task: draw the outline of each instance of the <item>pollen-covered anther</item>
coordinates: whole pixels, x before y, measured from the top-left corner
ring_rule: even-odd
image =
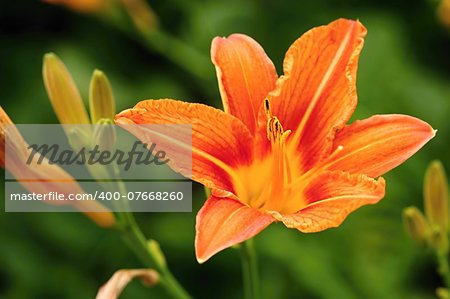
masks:
[[[270,101],[267,97],[264,101],[264,109],[266,113],[268,119],[272,118],[271,107]]]
[[[269,141],[273,144],[277,140],[281,142],[281,138],[284,142],[289,134],[286,134],[284,138],[281,137],[285,134],[283,133],[285,133],[282,125],[279,119],[275,116],[273,116],[270,101],[267,97],[264,101],[264,108],[267,118],[267,137]]]
[[[267,136],[268,140],[272,143],[276,141],[281,139],[279,138],[283,135],[284,131],[283,127],[277,117],[272,116],[269,120],[268,118],[267,127]]]
[[[280,121],[272,112],[270,100],[266,98],[264,101],[264,108],[267,118],[266,134],[271,146],[271,175],[272,179],[269,184],[266,185],[259,199],[253,203],[256,207],[268,210],[282,210],[281,202],[275,199],[286,196],[289,196],[290,190],[289,186],[292,180],[292,176],[288,154],[286,147],[287,140],[291,133],[291,129],[285,131]]]

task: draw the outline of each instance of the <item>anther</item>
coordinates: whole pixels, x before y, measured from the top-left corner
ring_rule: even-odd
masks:
[[[270,101],[267,97],[264,101],[264,109],[268,118],[269,119],[273,118],[272,117]]]

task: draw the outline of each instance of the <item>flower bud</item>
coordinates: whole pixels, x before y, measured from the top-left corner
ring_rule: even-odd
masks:
[[[437,10],[437,14],[438,18],[442,25],[448,29],[450,29],[450,0],[441,0]]]
[[[447,288],[443,288],[441,287],[436,289],[436,294],[439,299],[450,299],[450,293],[448,289]]]
[[[429,225],[426,220],[421,211],[412,206],[404,209],[403,214],[404,224],[407,231],[411,237],[418,245],[422,246],[426,246],[427,244],[430,230]]]
[[[83,102],[75,83],[72,78],[69,72],[61,60],[54,53],[49,53],[44,56],[43,71],[43,77],[47,92],[54,110],[61,124],[89,124],[90,122]]]
[[[439,254],[443,255],[448,253],[449,245],[448,237],[446,232],[442,230],[442,228],[437,227],[433,227],[433,228],[430,235],[430,244],[437,252]]]
[[[25,163],[30,153],[28,145],[5,111],[0,107],[0,166],[6,168],[27,191],[39,194],[53,192],[64,194],[81,194],[86,193],[82,188],[69,173],[56,164],[49,164],[47,158],[43,157],[44,163],[38,164],[34,159],[30,164]],[[63,203],[72,205],[82,212],[99,226],[106,228],[112,227],[116,225],[116,221],[112,212],[100,203],[95,201],[68,201]],[[5,166],[5,151],[8,151],[8,162]],[[60,202],[47,201],[46,203],[55,205],[60,204]],[[50,183],[57,180],[66,183],[54,184]],[[33,178],[32,180],[23,180],[22,177]]]
[[[149,239],[147,243],[149,251],[154,255],[159,265],[164,268],[167,266],[165,257],[162,251],[158,242],[152,239]]]
[[[139,31],[144,34],[153,33],[157,29],[158,25],[158,17],[148,3],[144,0],[122,0],[122,3],[132,20],[134,24]]]
[[[111,150],[114,146],[116,142],[116,136],[115,125],[111,119],[100,119],[95,125],[93,136],[94,135],[93,139],[96,146],[97,144],[101,151],[107,150]]]
[[[444,169],[440,161],[433,161],[428,168],[425,176],[424,185],[424,198],[425,214],[431,226],[438,226],[447,232],[448,226],[449,210],[449,194],[448,185]]]
[[[64,125],[63,128],[67,137],[69,143],[72,148],[76,151],[78,151],[85,147],[86,147],[90,148],[92,144],[93,139],[92,138],[92,132],[90,127],[88,126],[78,126]]]
[[[115,102],[111,86],[106,76],[103,72],[99,70],[95,70],[92,76],[90,86],[89,104],[92,123],[95,124],[102,119],[113,119],[115,114]]]

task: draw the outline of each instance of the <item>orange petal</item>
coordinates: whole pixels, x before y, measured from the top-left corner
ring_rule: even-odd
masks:
[[[56,164],[49,164],[44,157],[42,164],[38,164],[36,158],[29,164],[26,163],[31,150],[21,134],[0,105],[0,167],[7,169],[30,193],[43,194],[51,192],[56,192],[67,195],[71,193],[84,194],[84,190],[79,185],[70,174]],[[115,218],[111,211],[98,202],[94,201],[46,201],[50,204],[72,204],[101,227],[113,227],[115,224]],[[8,162],[5,166],[5,151],[8,155]],[[9,142],[6,142],[6,134],[8,134]]]
[[[248,36],[241,34],[234,34],[226,38],[217,37],[212,41],[211,54],[212,60],[216,68],[220,91],[225,111],[239,118],[249,129],[251,133],[255,132],[257,121],[258,111],[270,91],[274,89],[277,76],[275,68],[272,62],[267,56],[263,49],[258,43]]]
[[[26,149],[28,146],[22,136],[9,117],[0,105],[0,167],[5,168],[5,154],[7,150],[5,146],[11,146],[12,148],[8,150],[8,152],[15,153],[20,156],[26,156],[28,153]],[[6,143],[6,133],[10,134],[10,138],[15,141],[13,142]]]
[[[309,204],[297,213],[283,215],[276,212],[272,212],[273,216],[284,223],[288,228],[295,228],[303,232],[308,233],[321,231],[330,228],[339,226],[351,212],[364,205],[376,203],[384,197],[385,183],[383,178],[375,180],[363,175],[351,175],[347,173],[338,171],[327,171],[318,177],[305,191],[305,196]]]
[[[429,124],[411,116],[401,115],[376,115],[367,119],[360,121],[356,121],[336,134],[336,138],[334,142],[334,147],[343,146],[342,150],[335,155],[327,168],[346,171],[352,173],[362,173],[372,177],[377,177],[396,167],[410,157],[435,136],[435,132]]]
[[[74,179],[70,174],[56,164],[48,164],[46,157],[40,165],[36,164],[36,159],[29,165],[25,163],[28,156],[14,157],[8,156],[7,170],[16,178],[16,182],[20,183],[23,187],[31,193],[40,194],[48,194],[53,191],[60,194],[64,194],[66,198],[71,194],[84,194],[85,192],[79,184]],[[70,204],[101,227],[107,228],[115,226],[116,222],[114,215],[109,209],[97,201],[54,201],[50,200],[44,202],[51,205],[63,205]]]
[[[236,166],[248,164],[251,159],[251,146],[242,146],[252,144],[252,138],[247,128],[236,118],[220,110],[205,105],[188,103],[167,99],[162,100],[148,100],[140,102],[132,109],[126,110],[116,115],[115,120],[119,124],[192,124],[192,179],[201,183],[210,188],[216,188],[234,192],[233,184],[234,170]],[[128,130],[143,141],[148,142],[149,135],[138,126],[123,126]],[[171,160],[183,160],[175,156],[167,155]],[[172,161],[176,164],[182,165],[184,161]],[[184,144],[184,146],[190,149],[191,144]],[[177,167],[169,165],[179,171]],[[184,140],[176,140],[182,143]]]
[[[276,89],[269,95],[274,115],[280,119],[284,129],[294,131],[290,138],[293,143],[292,147],[299,149],[302,161],[302,166],[304,171],[312,166],[331,150],[334,133],[336,129],[342,128],[352,115],[357,103],[356,86],[356,73],[359,55],[362,48],[366,31],[365,27],[358,21],[340,19],[325,26],[314,28],[295,41],[288,51],[284,61],[284,75],[278,80]],[[260,117],[265,118],[264,113],[260,112]]]
[[[196,238],[195,242],[196,256],[199,263],[203,263],[216,253],[231,246],[244,241],[256,235],[274,221],[273,217],[245,205],[238,201],[227,198],[218,198],[211,196],[206,202],[197,215],[196,222]]]

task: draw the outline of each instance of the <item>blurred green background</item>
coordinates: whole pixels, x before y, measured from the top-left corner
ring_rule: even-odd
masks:
[[[416,247],[403,231],[401,216],[402,209],[410,205],[422,206],[422,181],[426,166],[432,159],[441,158],[446,169],[450,171],[450,34],[436,19],[436,2],[423,0],[405,1],[398,0],[272,1],[255,0],[251,1],[231,0],[226,1],[170,0],[149,2],[157,15],[165,35],[147,43],[141,41],[130,20],[118,23],[96,15],[83,14],[37,1],[2,1],[0,7],[0,102],[15,123],[57,123],[46,94],[41,76],[42,56],[49,51],[55,52],[66,63],[86,101],[91,73],[96,68],[103,70],[111,80],[119,110],[131,107],[139,100],[150,98],[174,98],[221,107],[214,69],[209,60],[209,49],[212,38],[238,32],[248,34],[261,43],[281,73],[283,55],[292,42],[306,30],[341,17],[358,18],[369,30],[360,61],[358,80],[359,103],[354,120],[380,113],[402,113],[422,118],[438,130],[437,136],[410,160],[385,176],[387,183],[387,196],[377,205],[364,207],[349,216],[341,227],[316,234],[304,234],[284,228],[283,224],[274,224],[256,237],[264,298],[435,298],[434,289],[443,284],[437,276],[432,254]],[[116,232],[100,229],[80,214],[70,213],[0,213],[0,298],[94,298],[98,288],[119,268],[141,268],[140,262],[129,252]],[[195,215],[204,201],[203,190],[195,184],[193,213],[138,213],[136,217],[146,235],[159,241],[174,273],[195,298],[242,298],[239,254],[234,248],[222,252],[203,265],[196,264],[194,252],[194,235]],[[160,288],[148,289],[134,281],[127,288],[121,298],[165,298]]]

